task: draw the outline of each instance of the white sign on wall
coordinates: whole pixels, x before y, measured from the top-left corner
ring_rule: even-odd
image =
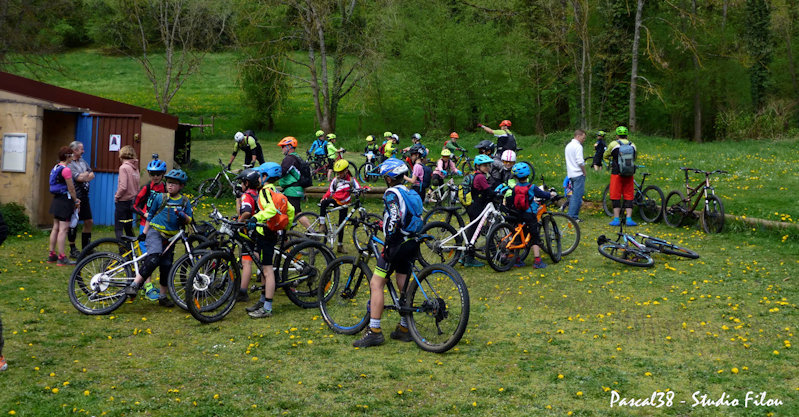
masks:
[[[6,133],[3,136],[2,171],[15,172],[25,172],[26,166],[27,144],[27,133]]]
[[[114,152],[116,152],[120,150],[121,144],[121,135],[119,134],[112,134],[110,135],[109,144],[109,151]]]

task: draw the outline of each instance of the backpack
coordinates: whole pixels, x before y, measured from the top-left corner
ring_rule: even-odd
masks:
[[[432,178],[432,172],[433,172],[432,168],[426,165],[423,165],[423,175],[420,184],[420,190],[422,193],[430,187]]]
[[[626,143],[620,143],[618,149],[617,162],[619,169],[619,175],[624,176],[631,176],[635,174],[635,149],[630,141]]]
[[[524,186],[520,185],[516,185],[513,189],[512,198],[512,205],[515,210],[518,210],[523,212],[528,210],[531,206],[531,203],[529,195],[530,187],[533,186],[529,183]]]
[[[148,198],[147,206],[150,206],[153,201],[155,195],[161,195],[161,203],[157,209],[153,213],[150,219],[154,219],[167,205],[170,199],[168,193],[151,193],[149,200]],[[182,195],[180,203],[181,209],[185,208],[189,200],[187,197]],[[148,215],[149,218],[149,212]]]
[[[515,137],[512,133],[508,132],[508,135],[498,137],[497,144],[497,153],[501,154],[505,150],[511,150],[516,151],[517,145]]]
[[[472,192],[472,185],[474,178],[474,174],[467,174],[463,179],[458,190],[458,198],[462,205],[466,206],[470,206],[473,201]]]
[[[250,214],[255,215],[259,210],[260,212],[260,209],[258,205],[258,199],[257,190],[254,194],[249,192],[249,190],[248,190],[244,192],[244,194],[249,195],[252,199],[254,203],[253,207],[252,205],[253,212]]]
[[[407,235],[419,233],[424,225],[422,217],[423,213],[423,203],[420,195],[414,192],[410,192],[403,187],[392,188],[397,191],[403,200],[405,207],[405,216],[403,219],[401,231]]]
[[[152,193],[151,185],[151,181],[141,187],[147,190],[145,194],[148,198],[143,198],[138,202],[139,203],[134,205],[134,210],[138,213],[144,213],[144,211],[148,202],[149,202],[149,198]]]
[[[283,188],[286,188],[294,186],[298,186],[302,188],[306,188],[313,185],[310,163],[304,160],[300,157],[294,153],[294,155],[297,159],[299,167],[298,171],[300,175],[298,179],[293,183]]]
[[[275,232],[285,230],[288,226],[288,201],[286,196],[281,193],[273,191],[271,188],[265,188],[260,191],[263,193],[268,190],[270,195],[268,199],[274,206],[278,213],[266,220],[266,224],[268,229]]]
[[[311,146],[311,150],[313,151],[314,155],[321,156],[326,154],[327,140],[320,142],[318,139],[313,142]]]
[[[68,192],[68,188],[64,179],[61,174],[65,166],[58,164],[51,170],[49,178],[49,188],[51,193],[55,195],[67,193]]]

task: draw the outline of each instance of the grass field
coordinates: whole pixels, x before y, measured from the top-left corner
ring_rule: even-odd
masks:
[[[351,348],[355,337],[336,335],[329,331],[316,310],[300,310],[278,291],[273,318],[256,321],[249,319],[240,305],[221,323],[203,326],[178,308],[163,309],[140,298],[107,316],[89,317],[76,312],[67,298],[68,270],[44,263],[47,240],[43,234],[12,236],[0,250],[0,303],[9,369],[0,374],[0,413],[22,416],[63,415],[385,415],[444,415],[639,416],[799,416],[799,376],[796,371],[797,355],[792,345],[799,322],[797,279],[799,244],[796,228],[773,230],[733,221],[722,235],[706,235],[695,226],[673,229],[661,224],[639,226],[638,231],[663,237],[699,252],[698,261],[659,256],[653,269],[636,269],[611,262],[596,251],[596,236],[614,233],[603,213],[583,212],[581,247],[561,262],[539,271],[526,266],[500,275],[489,268],[459,269],[467,283],[472,301],[470,324],[458,348],[442,355],[425,353],[413,345],[388,340],[384,346],[362,350]],[[634,137],[652,180],[667,192],[682,183],[680,166],[730,170],[713,184],[731,214],[793,223],[797,220],[796,138],[782,141],[696,144],[655,137]],[[564,174],[562,150],[570,134],[556,133],[544,138],[521,136],[522,158],[530,160],[550,184],[559,184]],[[231,78],[214,78],[180,101],[198,103],[198,113],[218,111],[229,121],[240,120],[231,106],[237,106]],[[194,142],[193,157],[208,164],[229,151],[231,133],[222,132]],[[613,392],[628,399],[662,394],[664,401],[674,393],[671,406],[610,407]],[[587,198],[597,200],[608,179],[605,173],[589,173]],[[265,136],[267,159],[278,160],[278,149],[268,142],[292,130]],[[748,391],[759,400],[761,391],[782,405],[744,402]],[[384,318],[384,329],[392,329],[399,317],[390,311]],[[363,147],[353,134],[342,142],[349,150]],[[131,92],[109,81],[108,91],[120,88],[118,98],[130,97]],[[738,406],[712,406],[725,393],[728,403],[737,398]],[[484,136],[464,135],[464,144],[471,146]],[[707,395],[706,402],[695,406],[694,396]],[[313,127],[296,136],[308,141]],[[210,208],[201,206],[197,218],[202,220]],[[431,147],[444,139],[426,138]],[[374,125],[375,132],[393,128]],[[112,235],[105,228],[96,235]]]

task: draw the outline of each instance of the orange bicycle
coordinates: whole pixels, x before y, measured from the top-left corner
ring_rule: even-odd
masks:
[[[524,232],[524,222],[518,222],[515,226],[508,222],[503,222],[496,225],[489,231],[486,246],[486,257],[489,264],[495,271],[502,272],[510,270],[518,258],[523,262],[529,254],[532,244],[532,235]],[[560,262],[562,256],[561,235],[558,226],[547,209],[547,204],[555,203],[561,196],[556,196],[546,203],[540,202],[536,215],[540,225],[539,233],[543,233],[542,248],[550,257],[554,263]],[[503,210],[507,211],[510,216],[519,217],[518,211],[502,206]]]

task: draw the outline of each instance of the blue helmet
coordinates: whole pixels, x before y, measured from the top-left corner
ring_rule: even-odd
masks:
[[[474,161],[474,165],[476,166],[488,163],[492,163],[493,159],[489,156],[484,154],[480,154],[475,157]]]
[[[166,172],[167,168],[167,166],[165,162],[161,160],[155,159],[151,161],[150,161],[146,168],[147,172]]]
[[[534,174],[531,170],[531,166],[524,162],[520,162],[515,164],[512,168],[512,174],[517,178],[524,178],[528,177],[532,174]]]
[[[383,163],[381,163],[378,167],[381,176],[387,176],[391,178],[396,178],[408,172],[408,168],[406,164],[402,161],[394,157],[386,159]]]
[[[179,169],[172,169],[169,173],[165,175],[164,179],[171,179],[176,180],[182,184],[186,184],[188,180],[188,178],[187,174],[183,171]]]
[[[281,166],[276,163],[272,162],[265,162],[258,167],[258,171],[263,175],[267,176],[269,178],[280,178],[282,175],[282,170]]]

